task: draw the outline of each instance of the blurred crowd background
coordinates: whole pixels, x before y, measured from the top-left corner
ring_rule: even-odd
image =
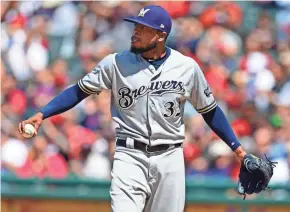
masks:
[[[158,4],[167,9],[173,20],[173,27],[167,45],[196,60],[201,67],[221,108],[225,113],[241,143],[247,151],[261,157],[266,154],[269,159],[279,162],[274,175],[272,182],[289,183],[290,175],[290,40],[290,2],[284,1],[232,2],[159,2],[137,1],[133,2],[113,1],[100,2],[88,1],[53,1],[1,2],[1,176],[14,174],[20,177],[50,177],[54,178],[77,177],[100,179],[110,179],[110,172],[115,145],[115,126],[110,117],[110,93],[105,91],[98,95],[91,96],[69,111],[45,120],[37,136],[31,139],[24,139],[18,132],[18,123],[34,114],[62,90],[75,83],[87,73],[107,54],[127,50],[130,45],[132,25],[121,20],[124,16],[137,14],[145,4]],[[184,115],[186,127],[186,137],[184,145],[184,153],[187,179],[205,178],[237,180],[239,165],[229,147],[214,134],[190,104],[186,103]]]

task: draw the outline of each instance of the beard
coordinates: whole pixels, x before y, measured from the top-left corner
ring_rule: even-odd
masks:
[[[132,53],[139,54],[144,53],[149,51],[157,47],[157,40],[149,44],[148,45],[147,47],[143,47],[137,48],[139,47],[133,47],[132,44],[130,50]]]

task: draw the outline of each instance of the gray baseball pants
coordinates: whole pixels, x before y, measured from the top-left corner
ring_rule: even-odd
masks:
[[[115,151],[113,167],[111,174],[112,175],[112,179],[110,191],[111,199],[111,212],[183,212],[185,203],[185,176],[183,152],[183,148],[181,147],[159,152],[149,154],[135,149],[117,146]]]

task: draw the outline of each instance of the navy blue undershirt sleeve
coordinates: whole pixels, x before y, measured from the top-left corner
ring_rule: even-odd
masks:
[[[237,149],[240,145],[240,144],[233,131],[229,123],[222,110],[221,110],[219,106],[215,106],[217,107],[206,113],[202,114],[203,117],[205,121],[212,130],[229,146],[233,151]]]
[[[64,112],[72,108],[79,103],[84,99],[90,95],[85,93],[79,88],[80,87],[76,84],[64,90],[56,96],[44,107],[39,111],[43,114],[43,119],[49,118],[50,117]]]

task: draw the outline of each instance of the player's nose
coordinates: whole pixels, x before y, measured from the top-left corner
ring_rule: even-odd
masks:
[[[140,30],[136,29],[138,28],[136,26],[133,31],[133,36],[137,36],[140,35]]]

